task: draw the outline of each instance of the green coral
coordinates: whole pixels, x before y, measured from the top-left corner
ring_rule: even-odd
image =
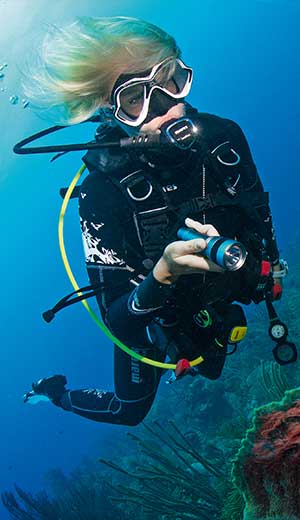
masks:
[[[119,504],[130,503],[138,505],[145,513],[156,514],[156,519],[173,520],[176,516],[177,520],[186,519],[210,520],[219,518],[222,505],[222,500],[211,481],[210,475],[216,478],[224,477],[224,472],[194,449],[192,445],[185,437],[173,421],[169,421],[166,428],[157,423],[151,426],[144,425],[148,434],[147,438],[131,434],[127,434],[140,448],[139,458],[140,462],[138,468],[133,472],[115,463],[101,459],[99,461],[130,478],[123,484],[117,484],[114,488],[116,496],[113,500]]]
[[[59,497],[50,497],[46,491],[42,491],[34,495],[16,486],[15,493],[11,492],[6,492],[2,493],[2,501],[4,506],[9,512],[12,518],[18,520],[116,520],[129,520],[129,516],[118,508],[113,506],[111,502],[107,498],[110,491],[108,486],[104,479],[97,474],[82,475],[75,478],[65,478],[65,489],[61,492]]]
[[[282,367],[278,363],[270,361],[272,362],[261,362],[260,367],[260,375],[262,384],[265,392],[273,401],[282,399],[285,393],[289,388],[289,382],[285,373]]]
[[[242,494],[238,488],[233,487],[226,497],[223,508],[221,516],[221,520],[243,520],[243,515],[245,507],[245,501]]]

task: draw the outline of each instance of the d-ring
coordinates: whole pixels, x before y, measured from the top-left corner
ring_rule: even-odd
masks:
[[[142,197],[137,197],[133,195],[129,187],[126,188],[129,195],[133,200],[138,201],[143,201],[147,199],[151,194],[153,190],[153,187],[151,183],[147,179],[147,183],[149,187],[149,190],[147,194]]]
[[[234,149],[230,148],[230,150],[237,158],[238,159],[234,162],[230,163],[225,161],[221,159],[220,155],[217,155],[217,158],[221,164],[228,166],[234,166],[238,164],[239,164],[240,160],[240,156]]]

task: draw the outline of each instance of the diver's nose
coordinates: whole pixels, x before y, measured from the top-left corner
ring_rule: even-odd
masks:
[[[166,94],[160,91],[156,90],[152,93],[150,102],[148,115],[147,119],[149,120],[166,114],[170,108],[176,104],[175,100],[171,98]]]

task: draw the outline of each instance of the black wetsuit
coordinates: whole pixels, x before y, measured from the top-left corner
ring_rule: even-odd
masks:
[[[202,354],[205,360],[198,368],[199,374],[214,380],[221,374],[226,354],[226,340],[221,347],[215,340],[219,325],[244,318],[241,307],[231,303],[237,301],[248,304],[258,279],[262,236],[271,262],[279,258],[268,203],[257,203],[256,209],[261,221],[261,231],[257,222],[245,208],[225,204],[199,211],[195,209],[178,214],[178,204],[196,197],[206,197],[223,191],[209,165],[203,161],[208,148],[202,147],[178,154],[168,150],[162,155],[129,153],[121,149],[103,149],[88,152],[84,159],[90,173],[83,182],[79,199],[80,214],[87,269],[92,285],[103,284],[103,289],[97,298],[102,317],[114,335],[135,351],[150,358],[163,361],[168,353],[175,361],[183,357],[194,358]],[[176,239],[176,220],[179,216],[177,228],[183,225],[185,216],[214,225],[221,235],[239,239],[244,242],[249,252],[245,267],[236,272],[214,273],[181,276],[173,286],[160,285],[153,277],[152,268],[168,243]],[[138,424],[150,410],[163,371],[139,362],[115,346],[115,393],[92,389],[67,391],[60,402],[63,408],[96,421],[130,425]],[[262,193],[263,189],[246,140],[239,126],[232,121],[208,114],[200,114],[188,106],[187,115],[191,114],[201,128],[199,142],[210,141],[213,134],[216,147],[225,140],[230,140],[230,146],[241,158],[238,167],[228,169],[227,184],[233,186],[236,193]],[[217,327],[200,328],[195,319],[198,310],[208,307]],[[111,141],[124,135],[119,127],[98,132],[96,138]],[[160,239],[145,240],[155,225],[156,214],[153,209],[157,210],[160,224],[166,218]],[[139,217],[151,214],[151,230]],[[167,211],[163,209],[166,205],[173,209]],[[233,162],[234,154],[227,162]]]

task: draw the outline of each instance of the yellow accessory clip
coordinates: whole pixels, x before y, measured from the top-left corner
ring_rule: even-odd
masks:
[[[231,343],[235,343],[239,342],[244,339],[247,333],[247,327],[245,326],[235,326],[231,331],[229,338],[229,342]]]
[[[72,195],[74,189],[78,181],[85,170],[87,166],[83,165],[76,173],[65,195],[62,205],[59,217],[58,230],[58,235],[59,245],[63,263],[71,283],[75,291],[79,291],[80,289],[73,274],[68,260],[64,243],[64,237],[63,233],[64,223],[64,219],[69,201]],[[116,345],[129,355],[142,362],[156,367],[158,368],[175,370],[177,366],[176,364],[160,362],[140,355],[128,347],[112,334],[105,324],[100,321],[89,305],[86,300],[82,300],[82,303],[92,318],[107,337]],[[200,356],[189,363],[191,367],[196,366],[204,361],[203,357]],[[79,292],[78,295],[83,295]]]

